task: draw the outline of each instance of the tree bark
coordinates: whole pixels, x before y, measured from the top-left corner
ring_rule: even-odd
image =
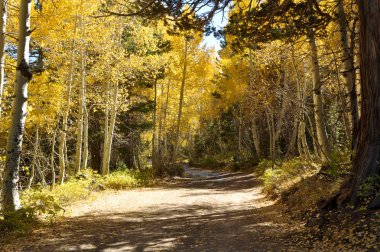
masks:
[[[67,150],[66,141],[68,126],[68,117],[70,109],[71,97],[71,93],[73,81],[74,68],[75,64],[75,41],[77,22],[76,18],[74,28],[74,37],[72,41],[71,49],[70,62],[69,75],[67,88],[66,99],[66,103],[64,107],[62,122],[62,129],[60,133],[59,154],[59,168],[60,166],[58,183],[62,185],[64,181],[66,172],[66,168]]]
[[[158,144],[157,142],[158,153],[157,151],[158,158],[161,164],[159,165],[162,166],[162,148],[163,150],[162,141],[163,122],[164,106],[164,91],[165,87],[164,86],[164,82],[161,82],[161,106],[159,115],[158,130]]]
[[[77,126],[77,131],[76,136],[77,134],[76,151],[74,167],[74,173],[77,174],[80,172],[82,165],[82,155],[83,135],[83,122],[84,102],[84,82],[79,83],[79,101],[78,105]]]
[[[106,107],[105,112],[104,131],[103,152],[102,159],[102,175],[108,175],[109,173],[109,166],[107,166],[106,162],[106,158],[108,152],[107,147],[108,149],[108,143],[109,119],[109,93],[108,88],[109,90],[109,85],[107,81],[106,90],[107,94],[106,95]]]
[[[357,151],[353,161],[353,167],[354,177],[352,185],[353,193],[351,199],[351,203],[357,203],[357,194],[361,185],[368,177],[375,176],[380,174],[380,132],[379,128],[380,122],[380,0],[363,0],[358,2],[359,7],[360,29],[360,66],[361,88],[362,101],[361,108],[361,115],[359,129]]]
[[[4,173],[3,188],[3,209],[5,212],[10,211],[15,211],[21,207],[17,183],[19,179],[19,170],[22,147],[23,136],[27,111],[27,99],[28,95],[27,90],[28,82],[31,80],[32,76],[29,65],[29,57],[30,27],[30,14],[32,2],[31,0],[21,0],[19,12],[19,34],[18,45],[16,79],[14,89],[14,93],[15,97],[13,103],[11,124],[8,137],[6,152],[6,161]]]
[[[169,101],[170,87],[170,78],[167,83],[167,87],[165,103],[164,107],[163,116],[163,137],[164,135],[163,144],[164,145],[163,147],[162,156],[165,161],[166,162],[167,162],[166,158],[167,152],[167,133],[166,129],[167,125],[167,118]]]
[[[174,147],[172,155],[172,163],[176,163],[176,158],[179,146],[180,132],[180,126],[182,113],[184,96],[184,92],[186,80],[187,67],[188,47],[188,39],[189,38],[185,37],[184,56],[184,62],[182,76],[181,86],[180,97],[178,114],[176,130],[176,135]]]
[[[313,104],[315,120],[317,137],[318,143],[321,149],[322,162],[325,163],[329,160],[330,148],[327,136],[326,128],[323,113],[323,103],[321,91],[321,82],[319,66],[317,46],[314,32],[312,29],[308,29],[308,35],[309,43],[311,51],[312,69],[313,93]]]
[[[260,160],[262,157],[262,152],[260,144],[260,138],[258,134],[258,131],[256,123],[256,119],[253,115],[252,122],[252,133],[253,141],[256,152],[257,158]],[[253,90],[254,78],[254,70],[252,54],[252,50],[250,48],[249,51],[249,83],[251,92]],[[252,107],[252,99],[250,99],[251,104],[250,104]]]
[[[154,82],[154,100],[153,119],[153,127],[152,146],[152,165],[153,169],[157,169],[158,165],[157,146],[157,129],[156,125],[157,117],[157,79],[155,79]]]
[[[38,124],[36,128],[34,147],[33,155],[30,167],[31,167],[31,169],[29,175],[29,179],[27,188],[30,189],[32,184],[34,180],[37,160],[36,160],[38,155],[39,143],[39,129]]]
[[[118,87],[118,82],[115,82],[114,85],[113,89],[112,102],[112,106],[110,118],[109,125],[107,125],[107,136],[105,139],[108,141],[105,141],[104,151],[102,165],[102,174],[104,175],[108,175],[109,173],[109,168],[111,153],[113,136],[114,134],[114,130],[116,119],[117,111],[117,107]]]
[[[1,31],[0,38],[0,119],[2,115],[2,99],[4,86],[5,78],[5,43],[6,33],[7,13],[7,0],[1,0],[0,3],[0,27]]]
[[[263,156],[261,148],[260,137],[258,133],[258,131],[256,123],[256,119],[254,117],[252,120],[252,133],[253,141],[255,148],[258,159],[261,159]]]
[[[55,153],[56,136],[57,134],[55,133],[57,133],[55,129],[52,140],[51,147],[50,163],[52,175],[52,179],[51,188],[54,189],[55,187],[56,176],[55,171],[55,159],[54,161]]]
[[[84,118],[83,123],[83,153],[82,166],[83,168],[87,168],[88,158],[88,151],[89,153],[88,146],[88,126],[89,128],[88,121],[88,114],[86,96],[86,57],[85,48],[83,48],[82,51],[82,85],[84,89],[83,92],[84,93],[83,100],[84,98],[83,105],[83,109],[84,115],[83,113]]]
[[[340,41],[342,52],[341,50],[343,65],[344,65],[343,76],[344,77],[346,90],[350,106],[349,120],[351,125],[352,133],[352,146],[356,146],[357,136],[357,128],[359,119],[358,108],[358,104],[356,91],[355,84],[355,71],[353,57],[351,53],[351,49],[349,45],[347,27],[346,16],[344,8],[343,0],[336,0],[337,6],[337,12],[338,22],[340,34]]]
[[[75,157],[74,170],[75,174],[79,173],[84,164],[83,160],[84,156],[84,113],[86,109],[86,97],[85,92],[86,88],[85,69],[85,41],[83,41],[81,45],[81,81],[79,85],[79,101],[78,106],[77,129],[77,134],[76,153]],[[81,17],[81,26],[83,40],[85,36],[85,32],[84,17]],[[87,162],[88,152],[88,148],[86,145],[87,149],[86,158],[86,164]]]

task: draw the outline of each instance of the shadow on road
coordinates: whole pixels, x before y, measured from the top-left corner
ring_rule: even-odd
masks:
[[[127,211],[116,213],[96,213],[73,218],[68,218],[50,228],[46,228],[39,231],[27,242],[22,251],[303,251],[307,248],[297,248],[290,237],[300,231],[299,227],[293,225],[281,216],[277,206],[272,204],[261,204],[262,197],[253,197],[253,193],[260,193],[259,182],[251,175],[239,173],[211,173],[207,176],[201,177],[194,176],[190,181],[180,181],[168,186],[185,192],[179,196],[187,203],[169,204],[162,203],[159,207],[152,206],[140,211]],[[226,200],[219,204],[214,200],[222,198]],[[244,198],[240,201],[235,200],[238,196]],[[169,193],[162,197],[172,197]],[[245,191],[241,196],[239,191]]]
[[[43,244],[26,246],[23,251],[278,251],[278,249],[296,249],[288,242],[289,228],[286,223],[274,223],[269,216],[278,214],[270,207],[266,207],[250,210],[222,211],[210,214],[195,214],[201,210],[208,210],[201,206],[192,206],[187,208],[177,209],[169,209],[158,212],[146,213],[136,212],[125,214],[90,216],[84,216],[68,220],[59,227],[55,228],[53,234],[40,234],[50,242]]]

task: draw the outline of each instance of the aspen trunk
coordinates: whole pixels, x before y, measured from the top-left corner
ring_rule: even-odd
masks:
[[[89,128],[88,121],[88,113],[86,105],[85,104],[84,113],[84,119],[83,128],[84,126],[83,133],[83,155],[82,166],[83,168],[87,168],[88,164],[89,149],[88,144],[88,126]]]
[[[321,152],[322,162],[325,163],[328,161],[330,150],[323,113],[323,103],[321,91],[321,83],[319,66],[317,46],[314,32],[312,29],[308,29],[308,35],[309,43],[311,51],[312,69],[313,93],[313,104],[315,120],[317,137],[318,142]]]
[[[180,132],[180,127],[182,112],[184,96],[184,92],[186,80],[187,65],[188,49],[188,42],[186,36],[185,38],[184,58],[184,63],[183,68],[181,86],[180,97],[178,114],[176,130],[176,136],[172,157],[172,163],[176,163],[176,158],[179,146]]]
[[[340,99],[342,106],[342,120],[346,137],[349,142],[352,143],[352,129],[351,131],[352,125],[352,118],[351,113],[347,107],[347,101],[345,93],[345,91],[342,91],[341,88],[340,76],[339,74],[340,70],[335,53],[333,51],[332,53],[334,61],[336,80],[338,88],[338,98]]]
[[[337,19],[339,27],[342,59],[344,67],[343,75],[345,82],[346,91],[348,95],[348,98],[350,106],[349,120],[351,125],[353,135],[352,140],[352,146],[356,146],[357,134],[357,128],[359,119],[358,108],[358,104],[356,91],[355,84],[355,71],[353,57],[351,53],[351,49],[349,45],[347,28],[346,17],[346,13],[345,15],[343,0],[336,0],[337,8]]]
[[[287,150],[287,154],[288,156],[293,155],[295,155],[295,149],[297,140],[297,136],[299,125],[298,123],[299,119],[297,117],[297,113],[294,114],[293,123],[293,128],[291,136],[289,140],[289,145]]]
[[[256,152],[258,159],[261,159],[262,157],[262,151],[260,145],[260,140],[256,123],[256,120],[253,116],[252,123],[252,133],[253,141]],[[254,78],[254,70],[252,54],[252,50],[250,48],[249,51],[249,83],[251,92],[253,90]],[[252,105],[252,99],[250,99],[251,107]]]
[[[84,95],[83,100],[84,98],[83,105],[84,118],[83,125],[83,158],[82,162],[83,162],[82,166],[83,168],[87,168],[88,158],[88,125],[88,114],[86,96],[86,84],[85,86],[86,80],[86,55],[84,50],[83,48],[82,55],[82,85],[84,89]]]
[[[104,137],[103,146],[102,165],[102,175],[108,175],[109,173],[109,165],[107,168],[106,162],[106,158],[108,150],[107,151],[108,146],[108,142],[109,120],[109,92],[108,87],[109,89],[109,85],[107,82],[106,90],[107,88],[106,101],[105,117],[104,128]]]
[[[117,83],[116,81],[113,87],[112,102],[112,107],[110,116],[109,125],[107,125],[107,135],[105,138],[105,143],[103,155],[102,166],[102,174],[104,175],[108,175],[109,173],[109,168],[111,153],[113,136],[114,134],[114,129],[116,120],[117,110],[118,85],[118,81]],[[108,116],[107,114],[106,122],[108,123]]]
[[[295,60],[295,52],[293,46],[292,47],[292,65],[296,74],[296,90],[297,94],[296,95],[298,103],[298,114],[296,115],[298,126],[297,139],[297,148],[300,155],[301,156],[303,156],[309,160],[311,160],[311,157],[308,145],[306,140],[305,123],[305,115],[304,117],[305,109],[305,104],[304,100],[305,94],[305,90],[307,86],[306,76],[304,76],[305,80],[304,82],[304,86],[302,89],[301,82],[301,77],[297,68]]]
[[[109,95],[108,90],[108,82],[107,85],[107,104],[105,124],[105,132],[103,153],[102,162],[102,175],[108,175],[110,170],[109,168],[112,148],[112,144],[117,113],[118,99],[118,88],[119,82],[117,80],[113,83],[112,104],[111,112],[109,117],[109,106],[108,99]],[[119,23],[119,31],[117,45],[121,45],[122,33],[122,19],[120,16]],[[112,82],[112,75],[110,79]],[[118,78],[120,76],[115,77]]]
[[[160,162],[162,162],[162,148],[163,148],[162,144],[162,140],[163,122],[164,106],[164,82],[161,82],[161,107],[159,115],[158,130],[158,151],[158,157]],[[160,164],[161,166],[163,165],[161,164]]]
[[[82,154],[83,134],[83,122],[84,102],[84,84],[82,81],[79,86],[79,101],[78,105],[77,126],[77,131],[76,136],[77,134],[76,151],[74,167],[74,173],[77,174],[80,172],[82,165]]]
[[[238,150],[237,148],[238,154],[237,152],[238,156],[239,157],[242,150],[242,117],[241,106],[239,103],[238,108],[238,122],[237,120],[238,128]]]
[[[50,161],[52,176],[52,181],[51,188],[54,189],[55,187],[56,176],[55,171],[55,167],[54,156],[55,152],[56,136],[57,132],[55,130],[54,132],[51,147],[51,152]]]
[[[152,163],[153,169],[157,169],[158,165],[157,148],[157,131],[156,127],[157,111],[157,79],[155,79],[154,82],[154,100],[153,119],[153,127],[152,146]]]
[[[21,207],[17,183],[19,179],[19,170],[22,147],[23,136],[27,111],[27,86],[32,77],[29,65],[29,53],[30,31],[30,14],[32,2],[31,0],[21,0],[19,14],[19,32],[17,60],[16,81],[15,80],[14,93],[15,97],[13,102],[11,124],[8,137],[6,152],[6,163],[4,172],[3,189],[2,193],[3,197],[3,209],[5,212],[10,211],[15,211]]]
[[[167,134],[166,130],[167,122],[167,114],[169,101],[170,85],[170,78],[169,81],[167,83],[167,87],[165,103],[163,114],[163,134],[164,138],[163,143],[164,144],[162,154],[163,159],[167,160],[166,159],[167,151]]]
[[[6,33],[7,13],[7,0],[1,0],[0,3],[0,27],[1,31],[0,38],[0,119],[2,115],[2,99],[4,86],[5,78],[5,43]]]
[[[266,112],[266,118],[268,127],[269,139],[269,152],[271,160],[274,162],[276,157],[275,156],[275,143],[274,138],[275,132],[273,119],[273,115],[270,111],[269,113],[269,108]]]
[[[85,92],[86,88],[85,71],[85,41],[83,41],[81,45],[81,82],[79,85],[79,101],[78,106],[77,129],[77,134],[76,153],[75,157],[74,170],[75,174],[79,173],[84,164],[83,159],[85,150],[84,149],[84,114],[86,103],[86,99]],[[85,37],[85,32],[84,19],[85,18],[81,17],[81,27],[82,37]],[[87,154],[88,156],[88,146],[87,148]],[[87,157],[86,158],[86,164],[87,162]]]
[[[253,141],[255,148],[258,159],[261,159],[263,156],[260,143],[260,136],[259,136],[257,127],[255,118],[253,118],[252,121],[252,131]]]
[[[58,183],[62,185],[64,181],[66,172],[66,167],[68,167],[67,154],[67,150],[66,141],[68,126],[68,117],[70,109],[71,97],[71,93],[73,81],[73,77],[75,62],[75,37],[72,41],[71,49],[70,62],[69,76],[68,81],[66,97],[66,103],[64,107],[62,122],[62,129],[60,133],[59,154],[59,176]],[[76,34],[77,21],[76,19],[74,29],[74,38]]]
[[[31,163],[31,169],[30,171],[28,184],[27,188],[30,189],[32,184],[34,180],[35,174],[36,161],[38,153],[39,143],[39,130],[38,125],[36,128],[36,132],[34,146],[33,157]]]

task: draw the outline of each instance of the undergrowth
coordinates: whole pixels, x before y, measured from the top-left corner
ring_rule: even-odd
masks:
[[[135,170],[117,170],[106,176],[102,176],[90,169],[84,169],[77,176],[69,178],[64,184],[53,187],[55,188],[38,186],[34,187],[29,190],[25,190],[20,193],[20,197],[22,205],[22,209],[9,213],[4,213],[0,212],[0,232],[7,231],[15,231],[24,232],[30,230],[32,226],[39,222],[41,219],[51,221],[57,216],[65,212],[65,208],[76,202],[89,199],[95,192],[103,190],[121,190],[143,186],[147,186],[153,183],[154,174],[150,168],[143,171]]]
[[[284,162],[279,164],[273,163],[272,161],[266,160],[261,161],[257,167],[257,171],[260,177],[263,182],[264,192],[265,192],[274,196],[278,196],[284,191],[289,188],[294,184],[315,173],[318,169],[317,164],[309,162],[299,158],[295,158]]]

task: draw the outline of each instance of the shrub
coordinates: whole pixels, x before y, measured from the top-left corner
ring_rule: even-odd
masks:
[[[270,160],[264,159],[260,161],[258,165],[254,167],[254,171],[256,175],[261,176],[263,176],[266,170],[272,168],[273,166],[273,162]]]
[[[167,171],[168,175],[172,177],[177,176],[181,177],[184,176],[184,169],[182,165],[178,164],[174,164],[169,167]]]
[[[15,231],[20,232],[25,232],[30,231],[35,224],[38,223],[38,219],[36,215],[35,210],[29,207],[26,207],[13,212],[5,213],[1,213],[0,216],[0,233],[3,232]]]
[[[285,162],[279,165],[272,165],[272,161],[263,160],[260,164],[258,170],[260,171],[265,170],[261,178],[263,182],[264,186],[264,191],[273,195],[278,196],[281,192],[302,179],[306,176],[312,171],[316,171],[317,169],[314,164],[310,163],[299,158],[295,158]]]
[[[380,194],[380,176],[376,175],[377,176],[371,176],[366,178],[366,179],[361,185],[359,190],[357,194],[362,205],[368,206],[374,198],[379,196]]]
[[[344,150],[339,150],[335,151],[330,154],[330,159],[327,163],[322,166],[323,173],[330,175],[334,177],[341,175],[346,175],[349,171],[351,168],[351,163],[350,159],[352,154],[351,150],[346,149]]]
[[[105,177],[101,180],[101,184],[107,189],[120,190],[142,186],[146,186],[150,184],[153,180],[154,174],[152,169],[147,169],[142,171],[138,170],[130,170],[117,170],[111,173],[109,176]]]
[[[45,187],[38,186],[21,192],[21,201],[24,208],[33,211],[34,215],[46,218],[51,218],[64,211],[64,207],[68,206],[74,202],[86,199],[90,196],[91,192],[95,190],[100,180],[100,176],[90,169],[83,169],[80,174],[67,180],[63,185],[57,185],[52,189]]]

